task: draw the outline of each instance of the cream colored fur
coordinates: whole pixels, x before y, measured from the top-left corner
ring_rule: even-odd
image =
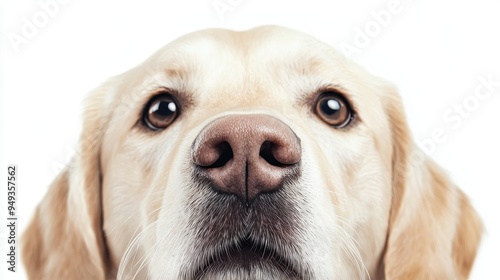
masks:
[[[188,193],[193,186],[189,176],[190,147],[198,133],[211,121],[224,115],[261,113],[275,117],[291,127],[302,143],[302,174],[298,183],[310,204],[295,206],[304,210],[299,218],[307,230],[296,243],[302,256],[287,256],[310,267],[314,279],[466,279],[472,267],[482,230],[481,223],[466,197],[430,159],[424,158],[412,141],[399,96],[393,86],[367,72],[330,47],[304,34],[279,27],[261,27],[247,31],[207,30],[187,35],[164,47],[139,66],[112,79],[92,93],[87,101],[78,153],[72,164],[55,179],[23,237],[22,254],[30,279],[179,279],[181,267],[191,265],[200,253],[193,246],[193,233],[188,230]],[[311,112],[308,98],[324,85],[342,92],[351,99],[359,116],[355,127],[343,130],[330,128]],[[140,126],[141,111],[151,96],[162,87],[184,92],[186,108],[176,122],[162,132],[152,133]]]

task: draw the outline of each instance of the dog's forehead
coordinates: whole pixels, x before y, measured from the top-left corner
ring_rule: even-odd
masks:
[[[342,69],[346,64],[344,58],[331,47],[303,33],[279,27],[268,26],[239,32],[220,29],[213,29],[200,31],[186,35],[169,44],[150,57],[144,66],[150,68],[159,69],[172,79],[182,79],[182,87],[192,91],[195,95],[201,92],[205,95],[216,92],[218,97],[229,95],[236,97],[259,97],[252,94],[265,94],[269,98],[268,92],[271,86],[276,92],[276,87],[289,85],[292,80],[296,88],[302,88],[301,82],[306,82],[310,84],[331,83],[331,77],[338,76],[330,72],[343,73]],[[332,63],[337,67],[331,69]]]
[[[166,67],[170,69],[175,69],[177,73],[184,73],[188,75],[194,75],[201,72],[209,73],[213,77],[220,75],[228,76],[232,75],[236,76],[243,74],[247,77],[252,76],[268,77],[268,74],[279,75],[278,71],[289,75],[294,73],[305,74],[315,71],[319,72],[334,60],[338,66],[344,66],[345,58],[333,48],[306,34],[296,31],[274,26],[267,26],[244,31],[234,31],[222,29],[211,29],[195,32],[184,36],[174,41],[158,51],[147,62],[160,69]]]
[[[273,26],[266,26],[243,31],[235,31],[223,29],[210,29],[194,32],[181,37],[167,45],[150,58],[159,62],[171,62],[172,59],[177,59],[179,54],[183,59],[200,60],[206,60],[208,59],[219,62],[219,66],[224,66],[226,58],[248,64],[259,65],[271,60],[280,61],[284,60],[298,62],[302,60],[307,61],[316,58],[323,60],[331,55],[338,56],[333,48],[310,36],[301,32],[281,27]],[[182,63],[187,61],[176,61]],[[255,61],[256,57],[260,60]]]

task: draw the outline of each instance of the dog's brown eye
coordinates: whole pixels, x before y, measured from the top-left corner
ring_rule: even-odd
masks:
[[[317,100],[315,106],[315,112],[323,121],[332,126],[336,128],[340,128],[344,127],[348,125],[352,118],[352,113],[348,103],[347,103],[343,97],[335,93],[323,93]]]
[[[179,108],[173,97],[168,94],[163,94],[153,98],[148,104],[145,109],[143,118],[146,125],[153,130],[157,130],[165,128],[171,124],[175,120],[179,113]]]

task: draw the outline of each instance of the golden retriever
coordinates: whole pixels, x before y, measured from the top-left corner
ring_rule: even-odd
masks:
[[[165,46],[140,65],[111,79],[92,93],[87,101],[78,153],[71,164],[55,179],[23,237],[23,259],[30,279],[426,279],[466,279],[472,267],[483,226],[466,196],[448,179],[443,170],[420,152],[412,140],[399,95],[392,85],[368,73],[327,45],[302,33],[279,27],[266,26],[242,32],[213,29],[189,34]]]

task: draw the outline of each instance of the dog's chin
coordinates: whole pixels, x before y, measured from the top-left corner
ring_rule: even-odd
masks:
[[[296,277],[291,278],[288,274],[281,271],[264,263],[262,264],[258,264],[251,268],[251,270],[238,267],[229,267],[215,268],[206,272],[201,276],[194,279],[207,280],[211,279],[232,280],[236,279],[247,280],[253,279],[258,280],[281,279],[300,279]]]
[[[298,272],[290,260],[286,258],[273,249],[247,239],[243,239],[238,243],[232,246],[223,249],[209,258],[204,265],[199,268],[195,273],[194,279],[300,279]]]

